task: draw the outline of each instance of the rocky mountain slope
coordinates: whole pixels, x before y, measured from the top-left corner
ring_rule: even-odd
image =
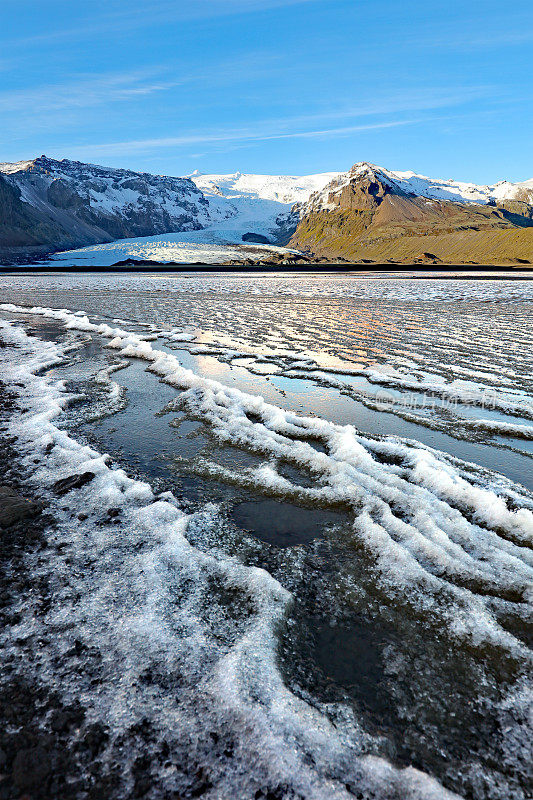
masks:
[[[0,164],[0,249],[50,251],[130,237],[200,229],[213,222],[208,201],[194,183],[188,179],[152,175],[119,169],[113,169],[66,160],[58,161],[41,156],[35,160],[10,164]]]
[[[227,175],[207,175],[196,172],[187,178],[158,176],[64,160],[59,161],[42,156],[33,160],[14,163],[0,163],[0,253],[38,254],[164,234],[183,234],[183,240],[196,244],[222,245],[246,243],[285,244],[296,228],[299,216],[291,211],[293,204],[307,201],[311,193],[322,189],[338,173],[328,173],[303,177],[235,174]]]
[[[320,191],[313,194],[300,210],[300,220],[289,246],[331,258],[343,257],[356,261],[441,261],[445,263],[533,263],[533,180],[517,184],[504,181],[492,186],[479,186],[451,181],[438,181],[411,173],[394,173],[368,163],[358,163],[349,172],[340,174]]]

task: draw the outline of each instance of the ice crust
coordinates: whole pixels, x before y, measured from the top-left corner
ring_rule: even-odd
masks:
[[[363,436],[351,425],[340,426],[319,418],[301,416],[265,402],[262,397],[246,394],[183,368],[176,357],[153,347],[146,337],[102,324],[92,323],[86,315],[36,307],[28,310],[62,322],[68,330],[92,331],[108,339],[108,345],[123,357],[147,360],[153,373],[180,391],[179,406],[208,423],[219,440],[236,444],[271,458],[285,458],[316,475],[316,483],[311,489],[292,484],[267,463],[243,474],[241,479],[285,497],[312,501],[320,505],[347,506],[355,513],[354,529],[374,548],[372,536],[381,541],[376,554],[382,559],[383,543],[392,556],[385,570],[404,586],[415,577],[429,586],[438,586],[444,577],[454,597],[464,599],[464,591],[454,583],[474,576],[493,591],[515,588],[525,600],[530,599],[533,558],[533,516],[531,499],[524,496],[524,507],[512,511],[508,507],[509,493],[488,475],[471,473],[456,460],[416,443],[407,443],[396,437],[377,439]],[[496,632],[489,614],[482,613],[469,621],[476,638],[484,627],[489,638],[502,636],[509,646],[514,646],[503,631]],[[328,452],[317,452],[306,439],[319,440]],[[0,309],[24,313],[27,309],[4,303]],[[483,605],[481,597],[467,598],[479,605]],[[386,463],[386,458],[401,462],[401,466]],[[400,517],[392,510],[401,507]]]
[[[68,398],[62,383],[43,376],[45,370],[62,361],[62,347],[28,337],[21,329],[0,321],[1,336],[16,346],[21,359],[6,366],[6,380],[24,384],[24,409],[10,424],[27,461],[39,460],[33,479],[46,492],[58,478],[89,470],[97,477],[72,495],[67,509],[56,509],[62,521],[57,538],[68,544],[80,562],[88,558],[92,567],[77,580],[84,600],[76,603],[69,594],[46,623],[66,632],[72,625],[87,642],[96,641],[106,655],[103,684],[96,694],[77,677],[62,688],[92,704],[95,717],[112,720],[118,730],[152,708],[198,757],[209,758],[202,750],[205,729],[231,729],[239,742],[242,773],[226,774],[220,764],[208,765],[217,776],[216,788],[205,796],[220,798],[252,796],[258,780],[287,784],[308,798],[349,798],[346,781],[380,798],[453,798],[433,779],[412,768],[400,769],[365,751],[367,743],[355,719],[334,728],[324,714],[293,695],[284,685],[276,663],[276,631],[292,598],[266,571],[247,567],[219,552],[203,553],[188,543],[187,528],[193,518],[179,511],[172,496],[156,497],[150,487],[112,466],[106,456],[77,442],[57,425]],[[62,323],[67,330],[104,337],[121,359],[138,358],[148,362],[148,369],[178,391],[178,406],[207,423],[221,441],[237,444],[264,457],[263,466],[238,472],[227,470],[225,477],[282,498],[329,507],[345,507],[354,515],[353,539],[373,556],[376,580],[398,597],[409,596],[459,640],[480,648],[492,646],[528,663],[529,650],[497,622],[492,609],[512,594],[525,612],[530,603],[533,572],[533,500],[502,479],[414,442],[362,436],[355,428],[293,413],[181,367],[177,358],[154,347],[146,336],[91,321],[86,315],[63,310],[1,304],[2,312],[39,315]],[[141,689],[137,678],[149,663],[158,673],[179,672],[184,682],[182,703],[177,707],[160,689]],[[246,607],[229,626],[210,594],[213,582],[238,598],[237,607]],[[315,483],[308,488],[293,484],[276,471],[273,460],[281,458],[309,471]],[[121,509],[121,524],[95,526],[109,507]],[[90,517],[73,525],[74,513],[81,503]],[[27,633],[39,624],[29,614],[20,626]],[[67,648],[69,633],[63,633],[56,646]],[[322,443],[326,452],[316,452],[309,440]],[[175,330],[173,336],[189,339],[192,333]],[[217,509],[205,509],[204,515],[212,521]],[[51,670],[43,655],[42,674]],[[222,468],[207,463],[214,474]]]
[[[243,247],[242,236],[248,226],[237,230],[231,226],[224,228],[209,228],[197,231],[118,240],[107,244],[100,244],[75,250],[61,252],[54,255],[51,263],[64,262],[70,265],[112,266],[119,261],[131,259],[161,262],[215,264],[234,259],[243,261],[251,256],[250,248]],[[290,253],[294,251],[272,245],[253,244],[253,256],[268,259],[269,253]]]

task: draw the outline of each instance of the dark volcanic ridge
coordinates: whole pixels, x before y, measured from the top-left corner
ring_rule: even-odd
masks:
[[[208,203],[203,194],[190,179],[159,176],[119,169],[113,169],[66,160],[59,161],[42,156],[33,161],[0,167],[0,249],[38,254],[127,238],[201,229],[209,223]]]

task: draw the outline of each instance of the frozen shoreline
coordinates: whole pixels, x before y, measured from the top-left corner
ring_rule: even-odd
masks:
[[[67,593],[62,605],[52,610],[58,625],[63,614],[75,615],[68,624],[66,641],[58,640],[48,655],[43,651],[35,677],[54,688],[54,651],[64,659],[74,633],[81,638],[82,650],[95,641],[105,646],[100,670],[108,677],[95,697],[82,677],[70,671],[66,661],[62,667],[62,699],[71,708],[80,697],[93,724],[107,722],[109,733],[100,729],[101,742],[113,739],[136,721],[136,672],[143,666],[146,647],[165,670],[185,656],[185,667],[194,674],[189,703],[205,705],[206,724],[243,726],[248,738],[247,747],[266,749],[270,764],[256,750],[254,771],[244,777],[243,791],[259,791],[257,781],[295,781],[309,797],[350,797],[340,782],[319,775],[330,759],[357,758],[359,780],[380,793],[393,785],[403,798],[454,798],[431,778],[409,767],[398,771],[382,759],[358,753],[359,745],[344,739],[350,728],[340,737],[323,717],[287,691],[275,666],[273,635],[290,595],[264,571],[241,567],[232,559],[225,564],[221,555],[197,552],[184,538],[187,519],[171,498],[156,498],[148,485],[129,479],[122,470],[107,467],[107,458],[74,441],[53,423],[68,399],[60,383],[47,381],[38,374],[58,362],[62,354],[51,344],[36,345],[19,331],[2,325],[2,332],[8,343],[27,351],[23,364],[8,377],[25,385],[22,416],[7,427],[17,435],[26,469],[39,453],[41,463],[29,481],[51,498],[57,524],[50,548],[44,553],[47,563],[56,542],[62,550],[53,559],[58,576],[64,571],[62,549],[81,548],[84,559],[99,554],[103,581],[99,586],[96,572],[87,586],[83,608],[72,607]],[[201,677],[220,645],[201,646],[204,635],[186,604],[179,627],[185,623],[193,640],[199,635],[200,651],[181,655],[181,645],[169,638],[166,621],[158,618],[160,570],[167,570],[169,561],[175,570],[189,572],[198,585],[191,598],[195,603],[197,592],[205,591],[203,572],[218,576],[246,596],[250,592],[259,606],[233,649],[216,656],[214,673]],[[296,746],[282,754],[276,741],[279,736],[300,738],[305,750],[312,747],[319,773],[311,774]],[[136,542],[142,554],[123,564],[126,574],[117,575],[114,561],[123,549],[121,524],[115,525],[117,515],[128,525],[127,551]],[[90,475],[87,486],[74,484],[66,505],[53,500],[49,490],[72,475]],[[14,629],[26,640],[41,632],[35,611],[30,606]],[[113,614],[117,595],[134,608],[124,606],[125,620],[107,616],[104,623],[99,618],[111,600],[107,614]],[[219,775],[215,796],[229,796],[234,775]],[[168,706],[166,725],[189,725]],[[95,529],[94,525],[109,505],[118,513]],[[267,718],[251,697],[259,691],[270,712]],[[72,500],[83,505],[85,520],[78,513],[75,533]],[[74,317],[70,329],[86,331],[88,323]],[[125,672],[116,673],[115,662],[120,663],[133,659]],[[39,556],[35,563],[36,575],[44,578]],[[146,536],[156,545],[153,554],[146,550]],[[206,780],[202,792],[208,796],[212,780]],[[215,764],[210,762],[207,774],[214,778]]]
[[[330,274],[351,275],[360,279],[434,279],[465,280],[533,280],[533,268],[496,266],[492,265],[467,266],[463,265],[447,265],[431,267],[418,265],[343,263],[332,263],[289,265],[222,265],[215,263],[175,263],[152,261],[145,261],[130,265],[70,265],[51,261],[46,263],[10,264],[0,264],[0,274],[60,274],[64,273],[97,274],[105,273],[110,275],[123,273],[138,275],[161,272],[161,273],[194,274],[248,275],[252,274],[260,278],[266,275],[287,274],[302,275],[311,274],[317,277]]]
[[[57,637],[43,649],[37,672],[46,683],[57,679],[54,653],[64,658],[72,646],[71,621],[83,645],[103,650],[105,680],[93,686],[94,664],[86,678],[72,673],[72,667],[91,663],[85,654],[68,656],[59,678],[65,697],[83,696],[92,720],[113,719],[112,735],[144,708],[158,731],[172,729],[197,736],[166,702],[185,691],[187,709],[220,738],[220,723],[237,732],[240,775],[255,758],[255,792],[289,785],[307,797],[353,797],[341,784],[389,798],[392,784],[399,797],[445,797],[447,792],[417,773],[393,766],[374,754],[380,749],[356,717],[342,717],[341,708],[315,706],[310,717],[305,692],[293,694],[283,685],[268,650],[278,642],[270,626],[250,638],[257,616],[265,620],[275,582],[281,591],[277,613],[286,618],[286,589],[265,572],[258,610],[257,582],[245,590],[249,568],[224,551],[216,510],[183,515],[171,497],[159,498],[93,449],[79,444],[60,425],[67,394],[58,377],[41,375],[77,343],[101,337],[118,357],[98,380],[113,401],[119,396],[112,372],[131,359],[153,379],[175,389],[180,408],[206,424],[214,437],[262,457],[263,464],[243,470],[231,463],[223,469],[204,463],[210,477],[249,485],[296,503],[347,504],[357,512],[353,532],[359,557],[367,553],[370,584],[380,592],[379,607],[416,608],[427,636],[423,647],[431,647],[433,625],[468,660],[470,650],[498,654],[511,664],[528,657],[526,646],[498,621],[526,606],[520,577],[528,560],[522,537],[527,536],[531,499],[508,482],[411,441],[362,435],[349,426],[299,414],[181,366],[176,356],[157,340],[210,353],[196,338],[194,322],[176,327],[129,323],[44,307],[26,308],[4,305],[1,312],[17,325],[27,318],[42,319],[50,341],[26,340],[22,331],[12,330],[22,354],[16,380],[28,388],[29,414],[21,429],[15,419],[13,431],[22,431],[27,441],[25,463],[45,492],[73,474],[95,473],[86,484],[52,501],[59,514],[54,547],[34,562],[36,579],[53,569],[56,602],[46,611]],[[181,780],[181,791],[201,786],[206,798],[236,793],[220,776],[210,756],[226,759],[217,744],[195,740],[195,754],[188,764],[188,778],[157,767],[156,782]],[[510,716],[513,741],[522,741],[524,734],[518,719],[527,706],[525,688],[519,681],[510,695],[494,703],[494,713]],[[314,602],[325,601],[340,579],[351,597],[362,591],[366,581],[347,574],[324,582]],[[123,779],[132,781],[136,747],[140,746],[157,760],[152,744],[131,739]],[[309,486],[296,484],[275,466],[283,461],[314,476]],[[223,653],[215,678],[210,672],[211,659],[229,635],[230,673]],[[176,622],[201,634],[186,653]],[[198,657],[209,680],[209,703],[196,682]],[[31,637],[44,635],[31,619],[32,605],[20,629]],[[251,712],[254,741],[240,740],[238,731]],[[310,367],[309,355],[301,352],[285,366]],[[242,358],[247,355],[228,338],[225,353]],[[291,754],[280,758],[279,747],[289,734]],[[389,668],[402,670],[400,657],[388,655]],[[183,520],[185,542],[170,529]],[[83,506],[86,520],[71,516],[76,506]],[[325,721],[337,713],[334,735]],[[185,618],[178,597],[189,597]],[[313,759],[311,774],[298,759]],[[113,741],[103,744],[103,753],[112,753]],[[263,766],[264,741],[271,764]],[[242,635],[253,647],[242,651]],[[274,738],[263,739],[264,723]],[[192,774],[204,763],[201,779]],[[118,676],[115,662],[127,670]],[[55,345],[59,330],[66,339]],[[222,574],[222,607],[218,584]]]

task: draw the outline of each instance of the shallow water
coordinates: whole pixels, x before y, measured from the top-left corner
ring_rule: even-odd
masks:
[[[228,778],[216,777],[215,753],[202,756],[213,779],[209,797],[254,796],[252,772],[265,770],[274,796],[334,797],[444,797],[446,788],[466,798],[527,798],[529,790],[526,674],[530,666],[528,615],[532,569],[531,545],[533,405],[532,284],[526,281],[363,280],[345,277],[266,278],[122,276],[0,277],[5,302],[44,307],[29,316],[5,308],[0,313],[43,341],[77,345],[44,373],[44,380],[60,379],[79,397],[56,421],[74,438],[111,455],[112,462],[162,492],[170,490],[189,516],[185,535],[197,558],[204,556],[251,571],[244,591],[211,575],[205,584],[183,565],[157,567],[161,585],[151,619],[164,632],[134,650],[123,641],[118,649],[136,675],[185,648],[184,634],[169,621],[187,586],[196,586],[187,614],[204,619],[210,607],[209,631],[186,645],[194,664],[210,641],[206,675],[232,653],[244,682],[238,691],[247,697],[243,734],[236,721],[223,723],[238,743],[224,763]],[[267,690],[239,659],[247,620],[263,604],[252,580],[258,567],[292,596],[281,617],[263,637],[266,659],[273,656],[270,691],[279,679],[292,700]],[[137,687],[128,701],[128,715],[148,713],[160,736],[167,736],[171,718],[177,739],[193,735],[183,717],[166,707],[170,697]],[[238,708],[217,683],[210,695],[219,711],[207,711],[192,692],[188,709],[221,735],[220,708]],[[133,576],[135,548],[150,546],[146,539],[121,543],[121,560]],[[413,767],[438,782],[414,789],[402,767]],[[107,608],[103,600],[99,613],[110,627],[133,600]],[[80,628],[99,647],[106,639],[92,618]],[[95,544],[106,564],[119,557],[98,535]],[[82,690],[97,716],[109,708],[86,687]],[[70,316],[55,318],[46,308],[88,313],[91,322]],[[253,767],[257,747],[270,753],[270,766]],[[97,328],[103,323],[137,335],[113,337]],[[154,785],[154,797],[173,782],[160,771]],[[281,756],[289,741],[294,764],[289,769]],[[365,757],[382,759],[370,779]],[[267,746],[262,729],[263,724],[273,732]],[[117,680],[109,667],[109,692]]]

